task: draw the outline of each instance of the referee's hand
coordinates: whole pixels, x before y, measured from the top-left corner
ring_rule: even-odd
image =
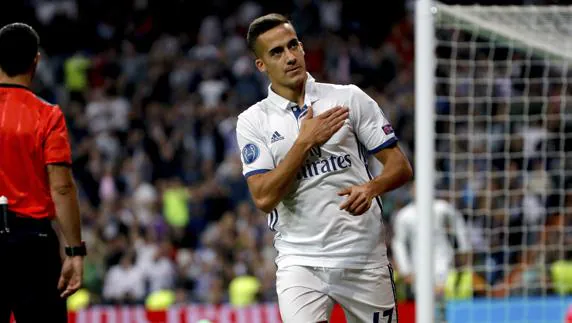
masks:
[[[58,284],[58,288],[61,292],[61,297],[65,298],[71,295],[77,291],[82,286],[83,276],[83,256],[75,256],[73,257],[66,257],[62,266],[62,270]]]

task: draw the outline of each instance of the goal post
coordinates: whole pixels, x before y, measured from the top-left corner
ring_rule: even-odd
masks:
[[[434,46],[434,8],[431,0],[417,0],[415,14],[415,84],[415,116],[415,151],[414,155],[415,161],[414,165],[416,198],[416,209],[418,214],[423,214],[418,219],[419,223],[415,248],[418,249],[415,266],[416,323],[434,323],[433,267],[432,263],[433,245],[432,229],[433,221],[432,207],[434,191],[434,173],[433,166],[435,157],[434,148],[434,121],[435,84],[434,80],[435,66],[435,59],[432,54]]]
[[[471,248],[470,252],[454,249],[454,256],[443,290],[446,322],[566,322],[566,314],[572,319],[572,20],[572,6],[562,5],[487,6],[481,5],[446,5],[437,1],[417,0],[415,16],[415,95],[415,139],[416,205],[419,215],[415,290],[417,323],[435,322],[438,303],[433,266],[436,257],[433,233],[435,219],[430,207],[435,199],[444,199],[456,208],[464,221]],[[451,244],[457,246],[453,228],[448,227]]]

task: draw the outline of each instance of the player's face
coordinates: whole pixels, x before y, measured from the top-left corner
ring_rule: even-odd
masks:
[[[256,60],[256,65],[259,70],[267,73],[272,83],[288,87],[295,87],[305,80],[306,74],[306,68],[302,44],[298,39],[295,31],[292,25],[288,24],[282,24],[265,32],[258,37],[256,46],[258,57]]]

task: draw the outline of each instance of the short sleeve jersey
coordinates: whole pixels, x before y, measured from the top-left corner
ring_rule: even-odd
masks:
[[[55,210],[51,197],[46,168],[47,164],[60,164],[71,165],[71,153],[67,129],[63,113],[59,107],[48,103],[38,97],[27,88],[22,86],[9,84],[0,84],[0,195],[6,196],[9,201],[9,210],[21,216],[36,218],[54,218]]]
[[[361,216],[354,216],[338,208],[347,197],[338,196],[337,192],[346,187],[364,184],[372,178],[367,162],[370,155],[395,144],[397,139],[390,123],[375,101],[355,85],[337,85],[317,82],[308,74],[306,85],[305,105],[301,107],[274,93],[269,86],[268,97],[252,106],[239,115],[237,125],[237,138],[241,154],[244,176],[248,177],[270,171],[280,164],[296,140],[307,106],[312,105],[315,117],[336,106],[348,106],[350,112],[345,124],[324,145],[313,147],[297,176],[294,187],[268,216],[268,227],[275,232],[275,246],[278,252],[277,266],[299,265],[348,268],[373,268],[387,264],[385,241],[383,231],[381,199],[376,199],[369,210]]]

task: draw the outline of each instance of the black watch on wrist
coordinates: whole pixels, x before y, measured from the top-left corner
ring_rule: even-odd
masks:
[[[87,254],[86,246],[84,241],[82,241],[80,246],[66,246],[65,248],[65,252],[66,256],[72,257],[77,256],[86,256]]]

